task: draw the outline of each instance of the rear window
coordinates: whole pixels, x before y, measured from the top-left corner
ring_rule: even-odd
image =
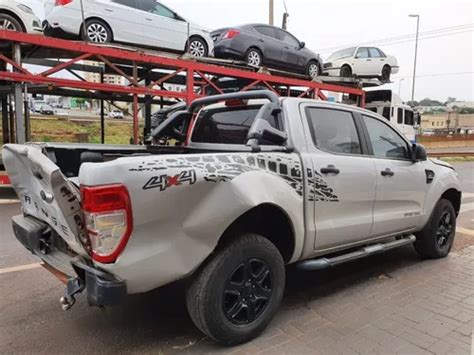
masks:
[[[253,123],[261,105],[250,105],[252,106],[232,107],[224,107],[216,109],[202,110],[196,122],[191,141],[197,143],[228,144],[245,145],[247,142],[247,136],[250,128]],[[273,117],[268,121],[272,127],[279,128],[278,119]],[[270,145],[270,142],[262,141],[261,145]]]

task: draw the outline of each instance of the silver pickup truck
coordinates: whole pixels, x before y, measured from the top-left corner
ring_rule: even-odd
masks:
[[[235,344],[250,340],[264,329],[277,311],[285,289],[285,264],[295,264],[303,270],[322,269],[408,244],[423,258],[447,257],[453,244],[456,220],[460,207],[461,191],[456,172],[446,163],[428,159],[423,146],[411,143],[381,116],[359,108],[307,99],[279,98],[270,91],[254,91],[199,99],[170,113],[152,133],[154,141],[166,142],[173,140],[177,145],[126,146],[62,145],[35,144],[3,146],[3,160],[12,183],[22,202],[23,214],[12,218],[15,236],[26,248],[42,259],[46,267],[67,284],[65,295],[60,301],[64,309],[71,308],[78,293],[85,291],[90,305],[105,306],[119,303],[129,294],[143,293],[182,279],[187,285],[187,306],[192,319],[200,330],[222,344]]]

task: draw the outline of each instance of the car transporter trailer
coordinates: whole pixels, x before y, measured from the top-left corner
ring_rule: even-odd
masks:
[[[211,58],[196,59],[186,54],[180,55],[114,44],[100,45],[79,41],[71,41],[4,30],[0,30],[0,93],[2,117],[3,143],[23,143],[30,140],[30,121],[27,94],[43,94],[55,96],[86,98],[100,100],[101,143],[105,143],[105,115],[104,102],[132,102],[133,130],[133,144],[139,144],[139,120],[140,104],[144,109],[145,125],[144,134],[150,133],[152,103],[162,107],[181,101],[190,102],[199,97],[230,92],[238,92],[259,89],[269,89],[281,96],[304,97],[326,100],[325,92],[334,92],[349,96],[354,104],[364,107],[365,93],[361,87],[380,85],[378,81],[322,76],[313,80],[301,75],[264,68],[252,68],[244,62]],[[125,78],[126,85],[104,83],[104,75],[115,75]],[[8,178],[0,174],[0,185],[8,183]],[[92,80],[85,73],[94,73],[100,80]],[[33,72],[32,68],[41,68]],[[61,72],[69,75],[57,75]]]

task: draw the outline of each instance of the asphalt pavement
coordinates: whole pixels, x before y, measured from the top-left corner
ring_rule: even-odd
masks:
[[[426,286],[425,280],[433,280],[433,269],[440,267],[441,271],[459,270],[469,263],[474,266],[474,253],[468,254],[474,244],[474,163],[455,164],[462,184],[464,196],[462,212],[457,222],[463,233],[457,233],[453,255],[441,261],[422,262],[416,256],[411,246],[323,271],[303,273],[290,268],[288,272],[288,283],[282,308],[268,330],[258,339],[247,345],[230,349],[219,348],[195,328],[186,312],[182,285],[173,285],[158,291],[131,297],[125,304],[103,310],[89,307],[84,296],[79,296],[77,303],[70,311],[64,312],[60,309],[59,301],[65,287],[53,276],[38,264],[39,260],[27,252],[16,240],[11,231],[11,217],[20,212],[20,206],[13,192],[0,188],[0,353],[103,353],[144,352],[163,353],[186,352],[196,353],[219,352],[250,353],[265,351],[269,353],[391,353],[398,349],[406,353],[418,352],[437,353],[439,349],[453,353],[468,353],[469,325],[474,317],[474,303],[459,299],[459,303],[446,302],[448,314],[465,314],[461,319],[432,312],[433,321],[441,319],[454,328],[452,332],[435,337],[429,323],[423,331],[423,321],[409,320],[415,314],[425,315],[428,311],[419,307],[417,301],[423,297],[433,297],[422,292],[433,292],[434,285]],[[382,297],[389,289],[385,285],[392,285],[394,292],[408,292],[405,297],[374,309],[374,297]],[[336,314],[345,312],[352,307],[359,315],[349,317],[352,325],[337,328]],[[411,331],[399,334],[379,322],[388,319]],[[444,287],[436,290],[439,304],[455,297]],[[474,292],[474,280],[468,279],[464,283],[466,287],[458,292]],[[391,341],[390,345],[380,342],[383,331],[385,335],[384,341]],[[354,325],[354,321],[363,319],[367,323]],[[316,345],[316,338],[325,344]],[[333,340],[343,338],[344,344]],[[458,339],[459,343],[454,343],[448,339]],[[366,338],[366,343],[362,344],[360,340]]]

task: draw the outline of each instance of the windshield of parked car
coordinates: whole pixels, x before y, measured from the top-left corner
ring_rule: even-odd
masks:
[[[247,137],[249,130],[252,125],[261,106],[262,105],[247,105],[249,106],[228,107],[224,107],[207,109],[203,109],[197,118],[195,127],[192,136],[191,141],[195,143],[230,144],[237,145],[245,145],[247,142]],[[269,120],[271,127],[279,128],[277,118],[272,116]],[[272,143],[263,141],[259,144],[268,145]]]
[[[328,59],[329,60],[336,60],[344,58],[353,56],[356,47],[352,47],[350,48],[344,49],[336,52],[331,55]]]

